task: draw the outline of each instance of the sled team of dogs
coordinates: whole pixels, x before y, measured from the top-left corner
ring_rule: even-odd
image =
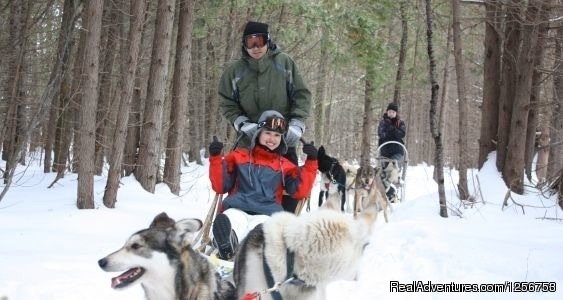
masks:
[[[373,167],[357,169],[354,180],[355,197],[354,216],[340,213],[342,205],[340,192],[325,193],[327,199],[322,208],[311,213],[298,216],[285,212],[278,213],[252,230],[239,245],[234,261],[233,284],[228,280],[221,278],[207,257],[195,250],[191,242],[195,233],[201,229],[202,221],[194,219],[173,220],[164,213],[157,215],[148,227],[131,235],[121,248],[98,261],[99,267],[108,272],[125,272],[111,279],[111,288],[120,289],[137,284],[141,285],[148,300],[263,299],[326,299],[325,292],[327,284],[336,280],[355,280],[365,247],[369,242],[378,211],[385,204],[384,215],[387,222],[385,191],[382,187],[378,171]],[[274,286],[279,287],[274,292],[264,292]]]
[[[312,213],[299,216],[285,212],[275,214],[265,222],[252,230],[239,245],[235,259],[233,275],[234,286],[228,280],[220,278],[207,258],[195,250],[191,244],[193,234],[201,228],[202,222],[196,219],[185,219],[176,222],[164,213],[157,215],[147,229],[140,230],[128,238],[123,247],[99,260],[98,265],[106,272],[125,272],[111,279],[111,288],[122,289],[139,282],[148,300],[263,299],[277,299],[275,293],[283,299],[325,299],[325,289],[328,283],[337,280],[355,280],[363,252],[370,239],[372,228],[377,216],[375,203],[368,201],[364,210],[354,217],[339,212],[338,193],[330,194],[324,207]],[[264,291],[280,283],[278,292],[270,293]]]
[[[318,168],[322,175],[321,188],[319,194],[319,206],[322,206],[323,198],[327,197],[335,189],[341,197],[341,211],[345,211],[345,203],[350,204],[346,200],[351,195],[350,191],[353,190],[354,199],[353,208],[354,214],[358,213],[361,208],[360,204],[367,199],[375,199],[378,211],[383,210],[385,221],[388,222],[387,209],[390,208],[386,194],[389,183],[398,185],[400,176],[398,164],[395,160],[385,161],[384,167],[363,166],[357,169],[345,162],[341,164],[337,159],[326,154],[324,147],[320,146],[318,152]],[[385,179],[387,184],[384,184],[383,179]]]

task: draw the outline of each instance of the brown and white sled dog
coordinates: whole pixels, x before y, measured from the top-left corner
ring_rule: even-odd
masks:
[[[259,293],[260,299],[289,299],[326,299],[325,290],[328,283],[337,280],[352,280],[356,278],[359,264],[365,247],[369,242],[373,225],[377,216],[374,203],[369,203],[367,208],[355,217],[340,212],[340,195],[335,192],[330,195],[325,206],[317,211],[299,216],[285,212],[276,213],[269,219],[252,230],[241,243],[235,257],[234,278],[238,298]],[[278,295],[262,292],[273,287],[276,283],[281,284]]]
[[[383,170],[380,168],[375,168],[371,166],[363,166],[358,169],[354,183],[354,189],[355,193],[354,198],[354,215],[360,212],[366,206],[362,203],[373,202],[376,206],[376,211],[383,211],[385,222],[388,222],[388,218],[387,211],[390,207],[385,193],[385,189],[381,177]]]
[[[191,300],[224,299],[235,299],[234,294],[235,290],[232,284],[221,279],[207,259],[192,248],[190,244],[193,238],[193,233],[201,229],[203,223],[197,219],[184,219],[176,222],[163,213],[156,216],[148,228],[141,230],[129,237],[123,247],[98,261],[99,266],[106,272],[126,272],[112,279],[111,284],[112,288],[117,289],[125,288],[135,283],[140,283],[148,300],[166,300],[187,299]]]

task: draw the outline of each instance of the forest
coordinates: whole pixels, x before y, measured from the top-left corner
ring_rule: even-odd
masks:
[[[244,26],[250,20],[268,23],[273,41],[294,59],[312,95],[313,105],[304,139],[326,147],[328,152],[343,161],[367,163],[377,155],[377,123],[389,102],[399,103],[399,114],[407,125],[406,143],[409,165],[424,163],[436,166],[435,180],[443,186],[443,168],[459,169],[458,195],[461,200],[472,199],[467,184],[467,170],[480,168],[491,153],[495,152],[496,166],[509,190],[522,194],[527,181],[559,192],[559,204],[563,207],[563,87],[563,0],[266,0],[157,0],[0,0],[0,147],[5,168],[0,169],[3,179],[0,202],[30,158],[41,160],[44,172],[56,172],[58,180],[70,172],[78,174],[77,208],[94,208],[93,176],[105,175],[107,181],[103,199],[104,206],[114,207],[120,180],[124,176],[135,176],[145,190],[153,192],[157,183],[166,183],[174,194],[180,191],[180,166],[193,162],[201,164],[213,135],[227,142],[226,149],[233,145],[237,134],[219,111],[218,83],[224,68],[241,56],[241,39]],[[441,215],[446,216],[443,188],[440,193]]]

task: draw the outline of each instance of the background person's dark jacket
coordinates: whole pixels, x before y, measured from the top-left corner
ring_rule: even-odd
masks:
[[[378,129],[379,145],[389,141],[394,141],[399,142],[404,145],[404,139],[406,132],[406,126],[404,122],[397,117],[392,119],[388,117],[386,112],[379,124]],[[400,154],[404,156],[403,148],[399,145],[393,143],[385,146],[380,150],[380,156],[392,158],[395,154]]]

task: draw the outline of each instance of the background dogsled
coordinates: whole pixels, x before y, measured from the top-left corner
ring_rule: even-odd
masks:
[[[383,176],[382,178],[387,194],[391,189],[395,189],[395,194],[399,203],[400,202],[405,200],[406,178],[406,174],[408,166],[408,150],[402,143],[395,141],[388,141],[379,146],[376,151],[376,168],[381,168]],[[404,155],[402,160],[393,159],[381,156],[381,149],[388,144],[398,144],[403,150]],[[398,171],[397,176],[393,172],[391,164],[394,164]]]

